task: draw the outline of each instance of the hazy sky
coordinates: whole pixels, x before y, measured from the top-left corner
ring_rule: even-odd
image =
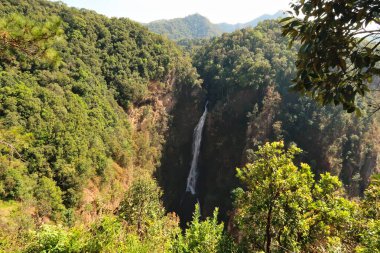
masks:
[[[127,17],[140,22],[148,22],[159,19],[169,19],[179,17],[183,17],[191,14],[198,13],[210,19],[212,23],[226,22],[230,23],[245,22],[249,21],[263,14],[273,14],[279,10],[289,9],[290,0],[217,0],[62,0],[62,2],[74,7],[90,9],[111,17]]]

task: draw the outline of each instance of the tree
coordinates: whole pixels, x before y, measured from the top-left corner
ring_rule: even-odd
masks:
[[[365,211],[365,215],[367,218],[380,220],[380,174],[376,174],[378,175],[372,175],[371,178],[369,187],[366,190],[364,195],[363,206],[363,210]]]
[[[48,62],[57,64],[59,61],[59,55],[53,48],[53,46],[62,34],[63,30],[61,28],[61,20],[57,17],[51,17],[47,22],[40,23],[15,13],[0,19],[0,59],[10,61],[16,56],[25,55],[29,57],[38,57],[48,61]]]
[[[239,189],[235,191],[236,196],[235,205],[237,209],[236,220],[237,224],[244,236],[244,240],[249,250],[253,250],[257,249],[272,253],[273,247],[280,247],[293,251],[300,248],[297,239],[298,234],[305,234],[307,230],[303,223],[302,214],[312,200],[310,186],[312,182],[312,174],[309,166],[303,163],[299,169],[292,161],[295,155],[302,151],[295,146],[292,146],[285,152],[283,142],[274,142],[263,145],[255,154],[254,163],[248,164],[243,168],[237,170],[237,177],[242,181],[247,190]]]
[[[312,194],[313,199],[305,211],[304,216],[308,229],[307,235],[303,238],[304,250],[306,252],[322,252],[331,251],[335,252],[339,250],[345,252],[352,252],[356,236],[355,227],[358,217],[358,207],[355,202],[352,202],[344,197],[344,191],[338,177],[326,173],[320,175],[320,181],[313,183]]]
[[[299,40],[301,44],[298,51],[298,58],[296,62],[297,72],[293,88],[298,91],[308,94],[323,104],[342,104],[344,109],[348,112],[352,112],[357,108],[358,96],[364,96],[374,88],[372,82],[374,76],[380,74],[380,67],[378,63],[380,59],[379,41],[380,35],[380,21],[379,16],[380,2],[373,0],[334,0],[330,1],[324,0],[300,0],[290,4],[294,12],[289,12],[291,16],[283,19],[283,35],[290,35],[291,43]]]
[[[357,252],[363,253],[376,252],[380,252],[380,174],[372,175],[369,187],[365,192],[364,199],[362,202],[362,211],[364,216],[363,223],[363,227],[360,234],[360,245],[356,249]]]
[[[196,204],[195,210],[193,215],[193,219],[186,230],[184,237],[180,234],[173,246],[172,252],[177,253],[213,253],[220,252],[220,247],[222,243],[223,238],[223,223],[218,224],[218,209],[214,209],[213,217],[206,218],[206,220],[202,221],[200,219],[200,208],[198,204]]]
[[[298,168],[293,162],[294,156],[302,151],[294,145],[285,150],[283,141],[264,144],[254,155],[254,162],[242,168],[237,170],[237,177],[243,182],[245,189],[238,188],[235,192],[235,203],[236,210],[235,221],[242,235],[242,244],[248,251],[261,250],[268,252],[276,251],[309,252],[319,252],[327,250],[333,246],[343,248],[351,244],[349,231],[351,231],[354,218],[355,205],[342,197],[342,185],[337,177],[322,173],[320,181],[315,182],[309,165],[301,163]]]
[[[366,229],[362,231],[361,238],[361,244],[356,248],[356,252],[361,253],[379,253],[380,251],[380,220],[370,220],[367,224],[367,225]]]
[[[52,179],[45,177],[41,177],[36,187],[35,192],[35,197],[37,201],[37,213],[40,218],[46,217],[47,216],[57,220],[58,217],[65,208],[62,202],[62,192],[60,189]]]
[[[85,235],[84,231],[80,229],[76,229],[66,230],[62,226],[56,225],[48,225],[44,224],[40,229],[32,234],[32,239],[30,244],[23,252],[31,253],[34,252],[58,252],[56,253],[65,252],[84,252],[83,248],[85,243],[84,237]]]
[[[162,195],[162,192],[154,181],[150,179],[138,179],[133,184],[128,190],[125,195],[124,199],[120,205],[118,212],[119,216],[123,219],[127,221],[129,225],[136,226],[137,233],[141,236],[145,235],[149,226],[160,219],[164,218],[164,210],[161,203],[160,199]]]

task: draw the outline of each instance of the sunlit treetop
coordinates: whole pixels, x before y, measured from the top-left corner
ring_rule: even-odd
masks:
[[[57,17],[52,17],[45,22],[38,22],[24,17],[18,14],[13,14],[0,19],[0,58],[8,62],[11,61],[17,57],[38,58],[52,64],[56,64],[59,59],[57,52],[53,49],[55,44],[60,40],[63,33],[61,26],[61,20]]]

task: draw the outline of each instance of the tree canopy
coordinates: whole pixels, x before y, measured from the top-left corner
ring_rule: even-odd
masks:
[[[283,27],[283,34],[290,36],[291,42],[296,41],[301,42],[296,63],[297,71],[293,89],[308,94],[323,104],[342,104],[344,109],[348,112],[352,112],[360,107],[360,97],[367,95],[370,91],[378,89],[379,83],[373,83],[374,77],[380,75],[380,21],[379,17],[380,5],[379,1],[371,0],[350,0],[346,1],[336,0],[331,1],[323,0],[302,0],[291,3],[293,11],[288,13],[292,16],[282,19]]]
[[[248,252],[263,250],[267,252],[322,252],[332,250],[331,242],[335,241],[332,247],[340,247],[346,250],[350,250],[353,236],[350,232],[353,226],[356,205],[343,197],[342,185],[338,178],[329,174],[322,174],[320,180],[316,182],[313,177],[310,168],[307,164],[294,165],[295,156],[302,151],[294,145],[285,150],[283,142],[272,142],[261,146],[255,154],[255,161],[237,170],[237,177],[243,182],[244,190],[240,188],[235,191],[236,198],[235,202],[236,212],[234,216],[236,224],[240,228],[243,244]]]

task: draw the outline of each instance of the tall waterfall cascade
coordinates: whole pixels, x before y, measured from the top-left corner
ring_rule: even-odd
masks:
[[[193,195],[197,194],[196,193],[196,187],[198,175],[198,159],[199,157],[202,138],[202,134],[207,114],[207,103],[206,103],[204,111],[195,128],[193,134],[192,155],[191,167],[189,173],[187,180],[186,192],[190,192]]]

